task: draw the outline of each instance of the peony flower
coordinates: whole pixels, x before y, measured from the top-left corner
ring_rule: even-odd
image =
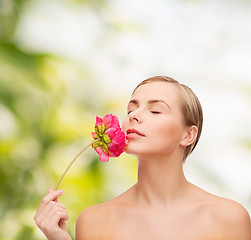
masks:
[[[105,161],[105,162],[109,161],[109,157],[116,157],[120,156],[121,153],[124,152],[126,146],[128,142],[126,138],[125,132],[120,128],[119,122],[117,117],[111,114],[104,116],[103,120],[102,118],[96,117],[95,132],[92,132],[92,136],[96,142],[91,145],[100,156],[99,159],[101,161]]]
[[[109,114],[102,118],[96,117],[95,132],[92,132],[93,141],[83,149],[80,152],[71,162],[68,166],[56,185],[55,190],[58,188],[59,184],[71,166],[75,161],[88,147],[92,145],[96,152],[100,155],[99,160],[102,161],[108,162],[110,157],[117,157],[121,155],[125,150],[128,143],[125,132],[120,127],[118,119],[115,115]]]

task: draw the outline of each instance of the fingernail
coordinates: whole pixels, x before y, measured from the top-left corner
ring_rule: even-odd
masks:
[[[63,190],[58,190],[57,192],[61,194],[65,191]]]

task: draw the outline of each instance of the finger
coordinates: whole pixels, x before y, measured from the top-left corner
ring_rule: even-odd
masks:
[[[37,225],[38,225],[40,229],[44,232],[45,231],[47,232],[54,231],[59,228],[59,223],[62,219],[62,221],[67,221],[69,219],[68,215],[66,211],[60,211],[62,210],[54,212],[54,211],[49,212],[49,214],[44,218],[39,220]]]
[[[54,191],[52,187],[50,187],[49,190],[48,194],[49,193],[50,193]],[[56,198],[52,201],[58,202],[58,198]]]
[[[55,200],[55,199],[63,194],[63,190],[59,190],[51,192],[44,197],[41,202],[38,209],[36,214],[40,214],[38,213],[51,201]]]
[[[50,193],[54,191],[52,187],[50,187],[49,190],[48,194],[49,193]],[[58,202],[58,198],[56,198],[52,201],[57,202]]]
[[[60,226],[58,227],[62,229],[62,230],[67,232],[67,225],[66,221],[62,220],[60,220],[58,224]]]
[[[42,219],[47,217],[50,212],[56,212],[58,210],[65,210],[64,204],[63,206],[62,204],[52,201],[50,201],[37,215],[37,220]]]
[[[65,206],[62,204],[52,201],[47,205],[49,205],[54,208],[55,207],[57,209],[61,209],[59,208],[65,209]]]
[[[52,211],[49,213],[47,218],[45,220],[44,218],[44,223],[48,224],[48,226],[50,226],[54,228],[59,227],[59,223],[62,219],[62,221],[66,221],[70,218],[69,217],[66,211],[60,210],[59,210],[55,212]]]
[[[65,206],[64,205],[54,201],[50,201],[49,203],[42,208],[39,208],[36,213],[34,217],[34,219],[36,223],[41,221],[41,219],[45,218],[47,215],[49,211],[54,211],[58,209],[62,209],[65,210]]]
[[[53,215],[53,214],[57,214],[57,212],[62,212],[62,211],[67,213],[64,206],[61,204],[57,203],[53,201],[51,201],[51,202],[47,204],[45,208],[41,211],[35,220],[36,224],[41,226],[41,223],[44,222],[48,222]]]
[[[56,212],[52,213],[50,218],[49,218],[51,221],[52,222],[56,221],[58,224],[61,220],[63,221],[67,221],[69,218],[68,214],[66,210],[57,210]]]

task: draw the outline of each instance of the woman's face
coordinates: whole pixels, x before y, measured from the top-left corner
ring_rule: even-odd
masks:
[[[124,120],[122,126],[123,130],[127,132],[128,146],[126,152],[130,154],[138,156],[151,155],[165,155],[169,154],[179,147],[185,132],[185,127],[184,127],[182,114],[180,108],[180,103],[178,89],[173,84],[164,82],[153,82],[142,85],[136,89],[128,105],[128,115]]]

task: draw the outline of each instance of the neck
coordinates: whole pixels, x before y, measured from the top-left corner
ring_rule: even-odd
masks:
[[[152,157],[149,156],[147,157],[138,158],[138,181],[135,187],[136,187],[137,200],[138,204],[150,207],[167,207],[171,203],[178,202],[183,200],[188,189],[189,183],[186,179],[184,175],[183,168],[183,163],[182,156],[180,157],[175,156],[171,157],[156,156]]]

